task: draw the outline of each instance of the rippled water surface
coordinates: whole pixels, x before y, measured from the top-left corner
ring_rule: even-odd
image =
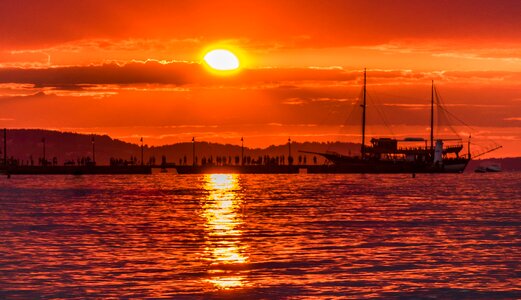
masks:
[[[521,297],[521,173],[495,174],[419,175],[415,178],[405,175],[179,175],[162,174],[145,176],[13,176],[10,180],[0,176],[0,298],[32,299],[41,298],[282,298],[421,298],[512,299]]]

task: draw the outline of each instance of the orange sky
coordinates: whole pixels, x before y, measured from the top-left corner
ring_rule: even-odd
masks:
[[[456,131],[465,137],[471,132],[478,151],[498,143],[505,147],[492,156],[521,156],[521,3],[513,1],[214,1],[7,1],[0,2],[0,128],[43,128],[88,133],[99,133],[137,143],[142,135],[148,144],[157,145],[191,140],[192,135],[201,140],[239,144],[241,135],[250,147],[284,143],[290,135],[294,141],[358,141],[357,120],[346,120],[360,94],[362,70],[368,68],[368,82],[371,135],[418,136],[428,137],[430,82],[434,80],[448,109],[471,127],[456,127]],[[242,52],[244,67],[236,74],[224,77],[209,73],[201,65],[202,51],[215,44],[227,45]],[[375,112],[380,111],[386,116],[387,128]]]

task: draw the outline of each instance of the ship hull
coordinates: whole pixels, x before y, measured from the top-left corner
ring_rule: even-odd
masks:
[[[328,166],[331,173],[463,173],[469,161],[467,158],[463,158],[449,159],[439,164],[433,164],[428,162],[420,161],[392,160],[381,160],[371,159],[363,160],[359,158],[336,155],[333,155],[320,153],[332,163]]]
[[[392,164],[382,163],[368,163],[357,163],[351,164],[331,165],[326,168],[319,170],[325,173],[358,173],[389,174],[412,173],[460,173],[464,172],[467,163],[450,164],[437,167],[426,165],[422,165],[403,163],[396,163]]]

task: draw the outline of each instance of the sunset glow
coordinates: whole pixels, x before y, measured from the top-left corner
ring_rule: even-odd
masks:
[[[147,0],[0,0],[0,254],[0,299],[453,299],[521,299],[521,0]]]

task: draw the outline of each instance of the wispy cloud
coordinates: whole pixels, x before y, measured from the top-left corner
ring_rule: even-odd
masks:
[[[392,107],[405,108],[403,109],[418,110],[423,109],[430,108],[430,104],[415,104],[397,103],[385,103],[384,106]]]
[[[506,118],[503,120],[510,121],[521,121],[521,117],[508,117],[510,118]]]
[[[358,98],[339,98],[325,97],[321,97],[319,98],[315,98],[309,99],[313,102],[354,102],[358,101]]]
[[[282,104],[291,105],[301,105],[307,102],[303,99],[299,98],[290,98],[282,101]]]

